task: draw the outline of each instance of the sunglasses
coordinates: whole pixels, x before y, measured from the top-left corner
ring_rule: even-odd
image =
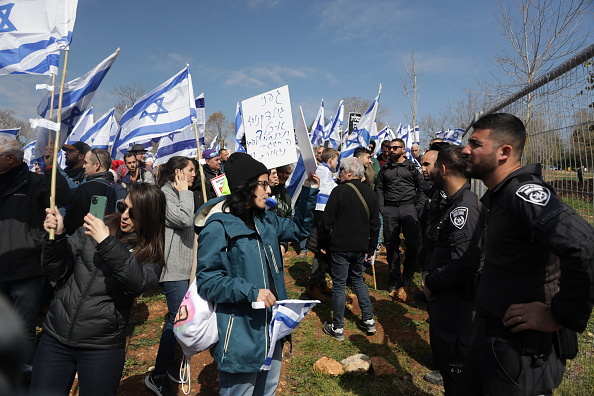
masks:
[[[128,210],[128,214],[131,219],[134,219],[133,210],[133,208],[128,206],[124,201],[118,201],[117,204],[117,209],[120,213],[124,214],[126,210]]]
[[[100,168],[102,168],[102,164],[100,159],[96,151],[94,150],[96,149],[92,149],[91,151],[95,156],[100,166]]]
[[[389,150],[395,150],[400,149],[405,147],[403,146],[391,146],[390,145]]]

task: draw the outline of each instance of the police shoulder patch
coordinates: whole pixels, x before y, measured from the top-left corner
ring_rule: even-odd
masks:
[[[516,191],[516,195],[525,201],[536,205],[545,206],[548,202],[551,196],[551,193],[549,189],[543,186],[536,184],[524,184]]]
[[[468,208],[466,207],[457,207],[450,212],[450,218],[453,225],[459,229],[463,228],[466,222],[468,214]]]

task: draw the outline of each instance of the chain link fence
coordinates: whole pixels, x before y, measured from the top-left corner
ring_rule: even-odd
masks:
[[[544,180],[552,185],[560,197],[591,224],[594,223],[594,44],[582,50],[579,54],[538,79],[533,83],[490,108],[483,111],[480,115],[502,112],[513,114],[524,121],[528,135],[522,163],[542,163]],[[566,374],[561,387],[556,391],[555,395],[594,395],[594,318],[591,317],[587,330],[579,336],[579,354],[575,359],[568,361]],[[485,189],[482,183],[475,181],[473,188],[481,196]],[[468,132],[464,140],[468,139]]]

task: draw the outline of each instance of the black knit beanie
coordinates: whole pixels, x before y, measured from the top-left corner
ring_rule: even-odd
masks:
[[[248,154],[240,152],[237,152],[230,155],[224,167],[227,181],[231,193],[235,192],[241,183],[247,180],[258,177],[263,174],[269,174],[269,171],[264,164],[256,160]]]

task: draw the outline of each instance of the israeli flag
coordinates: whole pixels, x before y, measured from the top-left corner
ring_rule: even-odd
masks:
[[[413,139],[413,130],[410,125],[406,125],[408,126],[402,126],[399,132],[398,138],[402,139],[403,140],[405,145],[406,153],[407,158],[410,158],[410,153],[412,145]]]
[[[94,123],[94,116],[93,109],[94,108],[90,107],[86,110],[85,110],[74,127],[71,134],[66,138],[65,144],[72,144],[81,141],[88,143],[83,137],[89,129]]]
[[[235,125],[235,133],[236,131],[235,138],[236,142],[235,151],[237,152],[241,152],[245,153],[246,151],[241,143],[245,136],[245,131],[243,123],[243,118],[241,109],[239,101],[237,104],[236,108]]]
[[[393,140],[395,137],[394,131],[390,128],[389,124],[386,124],[386,125],[382,130],[378,132],[377,137],[375,140],[376,142],[376,146],[374,154],[377,155],[381,152],[381,142],[385,141],[386,140]]]
[[[68,48],[71,41],[76,16],[77,0],[21,0],[17,1],[0,1],[0,76],[13,73],[18,74],[31,74],[46,75],[58,73],[59,59],[59,51]]]
[[[203,148],[205,144],[204,137],[206,120],[205,111],[205,104],[204,93],[202,93],[197,97],[195,98],[196,116],[196,120],[200,145]]]
[[[345,141],[345,146],[340,155],[340,159],[349,157],[353,155],[356,148],[360,146],[368,148],[371,136],[377,135],[376,116],[379,104],[380,95],[382,86],[380,84],[377,96],[376,97],[366,112],[361,118],[355,129],[351,133]]]
[[[107,112],[88,129],[86,133],[80,140],[83,141],[93,148],[98,148],[108,150],[110,141],[117,133],[119,129],[119,126],[115,118],[115,108],[112,108]]]
[[[10,138],[11,139],[16,138],[16,136],[18,133],[20,129],[21,128],[18,128],[14,129],[0,129],[0,137]]]
[[[325,139],[328,141],[328,147],[338,150],[340,146],[341,142],[342,127],[344,122],[344,100],[341,100],[339,104],[335,115],[329,124],[330,125],[327,131]]]
[[[297,152],[298,160],[294,167],[292,174],[288,178],[285,186],[291,197],[292,203],[292,207],[295,208],[296,207],[296,203],[304,183],[307,178],[307,174],[302,155],[300,150],[298,146],[296,146]]]
[[[261,370],[268,371],[271,367],[272,358],[277,342],[293,332],[306,315],[316,304],[321,302],[318,300],[279,300],[272,308],[272,319],[269,326],[270,343],[270,347],[265,361],[261,367]]]
[[[219,134],[216,134],[212,141],[211,142],[208,148],[208,149],[219,150],[220,144],[218,143],[217,142],[219,138]]]
[[[172,132],[181,130],[192,123],[192,114],[190,102],[194,100],[190,82],[189,65],[161,85],[141,98],[128,110],[124,113],[120,121],[121,128],[118,139],[114,145],[117,149],[117,158],[121,158],[134,143],[138,144],[162,137]]]
[[[157,151],[154,166],[157,166],[166,163],[172,156],[181,156],[191,158],[196,158],[197,153],[195,133],[193,128],[193,124],[190,124],[180,131],[171,133],[161,138],[159,142],[159,147]]]
[[[60,147],[62,146],[84,112],[88,107],[97,89],[120,52],[119,47],[116,51],[91,70],[84,75],[66,83],[64,87],[61,116],[60,137]],[[37,109],[39,115],[45,118],[49,113],[51,102],[51,91],[43,99]],[[54,105],[58,106],[59,93],[54,93]]]
[[[447,129],[449,130],[437,132],[436,135],[437,138],[440,138],[449,143],[457,145],[461,145],[462,141],[462,136],[464,132],[464,129]]]
[[[33,141],[29,143],[24,147],[24,160],[27,164],[29,168],[29,170],[33,171],[34,169],[35,162],[39,162],[38,158],[35,154],[36,141]]]
[[[324,131],[324,102],[322,98],[320,107],[315,120],[310,131],[310,141],[312,145],[323,145],[325,136]]]

